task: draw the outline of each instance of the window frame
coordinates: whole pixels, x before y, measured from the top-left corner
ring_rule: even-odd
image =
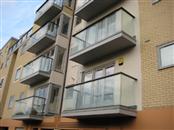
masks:
[[[174,45],[174,41],[167,43],[157,46],[157,53],[158,67],[159,71],[160,70],[169,68],[174,67],[174,64],[169,65],[165,66],[162,66],[161,62],[162,64],[161,53],[161,49],[166,47]]]
[[[77,26],[82,23],[82,19],[80,17],[76,16],[75,19],[75,25],[73,26]]]
[[[60,73],[64,73],[65,69],[64,71],[65,67],[64,67],[66,60],[65,62],[66,58],[67,53],[66,55],[67,51],[66,53],[67,49],[61,46],[57,45],[55,48],[57,49],[55,49],[55,53],[56,57],[55,55],[54,65],[54,69],[55,71]],[[58,68],[58,66],[60,59],[60,54],[63,54],[62,58],[62,62],[60,66],[59,67],[61,68]]]
[[[10,96],[9,100],[8,101],[8,109],[12,109],[14,105],[15,100],[15,96]]]
[[[21,75],[21,71],[22,71],[21,67],[18,67],[16,70],[15,75],[14,79],[15,77],[15,81],[21,80],[20,79]],[[18,77],[19,76],[18,78],[17,76],[18,72],[19,73]]]
[[[60,34],[65,37],[69,37],[70,35],[70,30],[71,26],[70,28],[71,22],[71,17],[65,14],[62,14],[62,20],[60,30]],[[68,24],[66,25],[68,25],[67,30],[67,34],[66,34],[62,31],[65,29],[63,29],[65,24],[65,20],[64,22],[65,18],[66,16],[68,20]]]
[[[26,97],[26,96],[25,92],[21,92],[19,96],[19,99],[22,99]]]
[[[107,76],[106,73],[106,69],[112,67],[114,67],[114,74],[116,72],[115,63],[114,61],[109,61],[111,62],[105,63],[103,65],[90,68],[90,69],[82,71],[82,77],[81,82],[85,82],[84,79],[85,74],[88,73],[92,73],[92,80],[96,79],[95,78],[95,73],[99,70],[103,70],[103,72],[104,76],[101,77],[103,77]]]
[[[66,6],[70,8],[74,7],[73,6],[73,0],[64,0],[64,6]]]
[[[23,127],[15,127],[15,130],[25,130],[25,128]]]
[[[3,88],[5,78],[0,78],[0,88]]]

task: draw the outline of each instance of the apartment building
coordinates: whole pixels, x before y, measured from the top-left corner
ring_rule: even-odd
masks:
[[[9,93],[2,93],[7,96],[3,103],[2,111],[2,115],[0,121],[0,128],[3,130],[9,129],[10,130],[29,130],[33,129],[37,130],[49,130],[57,128],[57,124],[59,121],[61,108],[63,88],[65,80],[65,77],[68,53],[73,16],[75,1],[73,0],[46,0],[37,10],[33,26],[16,41],[12,47],[6,49],[9,53],[8,56],[15,57],[12,65],[12,62],[8,64],[11,69],[4,72],[4,67],[1,68],[3,75],[0,76],[4,77],[8,87],[4,87]],[[6,56],[2,58],[7,59]]]
[[[17,39],[12,37],[0,51],[0,119],[2,116],[2,112],[4,105],[6,101],[7,95],[8,94],[9,82],[11,79],[12,73],[9,72],[12,71],[14,66],[15,56],[13,55],[9,55],[11,56],[7,55],[11,52],[8,51],[9,49],[10,48],[16,43]]]
[[[69,59],[63,105],[61,122],[60,126],[62,129],[95,130],[161,130],[174,130],[174,67],[173,69],[174,62],[174,1],[168,0],[114,0],[110,1],[106,0],[77,0],[75,12],[75,18],[72,37],[71,48]]]
[[[57,0],[53,1],[48,0],[36,11],[36,18],[33,27],[22,36],[9,50],[9,55],[16,55],[10,72],[8,91],[3,103],[4,105],[0,122],[0,128],[4,130],[51,130],[55,129],[66,130],[162,130],[174,130],[174,124],[174,57],[174,1],[170,0],[88,0],[64,1],[62,6],[62,1]]]

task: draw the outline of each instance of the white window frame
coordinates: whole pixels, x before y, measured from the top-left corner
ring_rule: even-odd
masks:
[[[174,42],[169,42],[171,43],[168,43],[158,46],[157,50],[158,48],[157,53],[158,51],[158,69],[163,69],[167,68],[174,67],[174,64],[169,65],[165,66],[162,66],[161,52],[161,49],[166,47],[174,45]]]

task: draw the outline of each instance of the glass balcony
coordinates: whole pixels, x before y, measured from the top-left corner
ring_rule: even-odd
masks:
[[[29,29],[16,43],[12,46],[9,48],[8,53],[9,54],[11,54],[17,50],[21,45],[26,43],[29,39],[29,38],[32,33],[32,29]]]
[[[42,27],[34,33],[32,34],[28,43],[27,44],[27,48],[28,48],[27,50],[32,53],[37,54],[41,52],[45,49],[49,47],[54,43],[56,39],[58,26],[54,23],[50,23],[52,22],[49,23]]]
[[[23,67],[23,69],[21,83],[29,85],[34,85],[44,80],[50,79],[49,78],[52,66],[52,59],[47,57],[42,56],[38,58],[33,61],[29,62],[28,64]]]
[[[63,0],[46,0],[43,4],[36,12],[36,14],[35,23],[41,26],[42,26],[53,19],[55,17],[60,13],[62,8],[63,2]]]
[[[45,115],[52,115],[59,114],[59,110],[60,106],[59,105],[60,101],[59,94],[59,89],[60,89],[58,85],[53,84],[49,83],[51,84],[46,84],[37,88],[35,88],[35,94],[33,95],[37,96],[42,97],[46,99],[44,114]]]
[[[63,117],[78,118],[82,118],[101,117],[105,117],[110,116],[108,117],[126,116],[135,117],[136,115],[136,79],[128,75],[121,72],[119,73],[97,79],[89,81],[75,85],[70,86],[66,88],[65,93],[63,105],[63,110],[62,115]]]
[[[103,19],[91,26],[78,33],[73,37],[71,46],[71,50],[70,59],[81,64],[86,64],[90,62],[108,55],[119,51],[125,49],[135,46],[136,44],[134,28],[134,17],[122,8]]]
[[[88,21],[97,16],[98,15],[99,15],[107,9],[113,6],[119,2],[120,1],[122,0],[77,0],[76,9],[75,14],[79,17],[87,21]],[[94,11],[91,11],[92,10]]]
[[[13,119],[20,120],[42,120],[44,108],[45,106],[45,98],[34,96],[30,97],[29,97],[22,99],[20,99],[16,101],[15,108],[14,112]]]

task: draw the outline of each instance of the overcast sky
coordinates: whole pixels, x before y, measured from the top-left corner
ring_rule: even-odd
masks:
[[[35,17],[35,13],[36,9],[46,0],[0,0],[0,48],[2,48],[5,43],[12,37],[20,38],[18,37],[25,32],[29,29],[30,29],[34,21]]]

